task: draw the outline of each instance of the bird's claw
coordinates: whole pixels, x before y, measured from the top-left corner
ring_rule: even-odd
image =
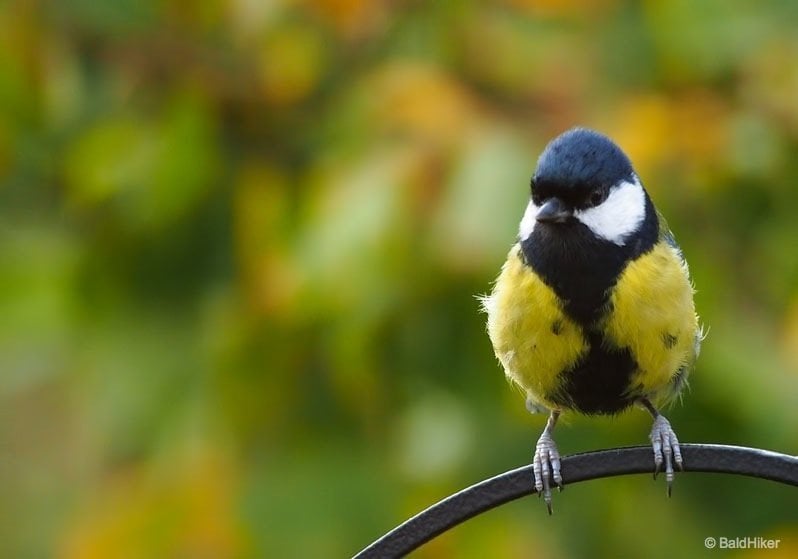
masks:
[[[552,510],[551,481],[561,490],[563,488],[561,472],[560,457],[558,450],[551,436],[544,432],[538,440],[533,460],[533,469],[535,485],[535,489],[539,497],[542,496],[546,504],[549,515],[552,515]]]
[[[655,418],[650,437],[652,444],[654,455],[654,478],[656,479],[664,463],[664,469],[667,487],[667,493],[670,498],[671,495],[674,478],[674,471],[673,464],[675,463],[679,470],[683,470],[683,461],[678,439],[669,422],[664,416],[659,415]]]

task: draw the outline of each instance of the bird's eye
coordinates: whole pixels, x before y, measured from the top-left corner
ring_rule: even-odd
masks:
[[[602,190],[596,190],[590,193],[587,202],[590,207],[594,207],[599,205],[607,199],[608,193],[606,190],[600,189]]]

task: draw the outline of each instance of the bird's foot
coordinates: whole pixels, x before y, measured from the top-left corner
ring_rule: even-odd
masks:
[[[653,448],[655,465],[654,474],[655,480],[662,468],[664,462],[664,469],[667,487],[667,493],[670,498],[673,485],[674,473],[673,463],[681,470],[683,470],[683,461],[678,439],[669,422],[663,415],[657,415],[654,420],[650,436]]]
[[[557,485],[558,489],[562,491],[562,478],[560,468],[560,456],[557,447],[548,432],[544,431],[537,442],[533,462],[533,468],[535,485],[535,489],[539,497],[542,496],[546,504],[549,515],[552,514],[552,504],[551,486],[552,482]]]

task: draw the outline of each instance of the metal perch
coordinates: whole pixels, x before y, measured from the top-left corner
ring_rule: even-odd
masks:
[[[513,500],[534,493],[532,465],[505,472],[464,489],[431,506],[390,531],[357,554],[354,559],[402,557],[443,532],[483,512]],[[734,474],[765,479],[798,487],[798,457],[752,448],[711,444],[681,444],[684,461],[684,471]],[[562,477],[565,485],[599,478],[653,472],[654,464],[650,445],[597,451],[573,455],[562,458]]]

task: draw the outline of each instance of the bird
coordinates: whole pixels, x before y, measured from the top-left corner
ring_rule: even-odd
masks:
[[[654,478],[664,469],[669,497],[674,479],[674,465],[683,470],[683,458],[676,433],[660,410],[680,395],[695,364],[704,335],[694,304],[694,287],[685,258],[661,214],[656,209],[627,155],[606,135],[579,126],[566,131],[549,142],[540,155],[530,183],[530,198],[520,222],[518,235],[489,295],[481,297],[490,341],[507,378],[523,392],[530,412],[548,412],[546,425],[536,444],[533,460],[534,488],[552,514],[552,487],[563,488],[560,455],[552,434],[561,413],[570,412],[589,416],[616,415],[634,406],[649,411],[654,421],[649,435],[654,457]]]

